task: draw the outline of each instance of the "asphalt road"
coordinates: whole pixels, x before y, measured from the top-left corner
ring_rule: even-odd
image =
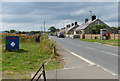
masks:
[[[61,38],[53,37],[49,37],[53,40],[56,41],[57,44],[62,48],[70,51],[71,52],[83,57],[88,60],[89,60],[102,68],[105,68],[103,69],[107,70],[112,73],[117,74],[118,74],[118,56],[119,58],[118,51],[118,47],[108,46],[101,44],[89,42],[82,41],[74,39],[66,38]]]

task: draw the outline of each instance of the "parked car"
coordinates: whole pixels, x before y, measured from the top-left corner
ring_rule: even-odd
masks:
[[[64,33],[60,33],[62,32],[58,33],[57,37],[61,38],[65,38],[65,37]]]

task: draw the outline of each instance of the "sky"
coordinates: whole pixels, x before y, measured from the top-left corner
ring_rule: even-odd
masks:
[[[34,31],[38,30],[43,30],[44,21],[45,19],[45,22],[46,32],[49,27],[54,26],[57,28],[61,28],[68,24],[72,23],[76,21],[80,24],[81,24],[85,21],[84,20],[86,17],[90,19],[88,20],[91,20],[90,13],[89,11],[91,10],[95,15],[96,13],[97,18],[101,19],[103,21],[110,26],[118,26],[118,3],[116,2],[53,2],[55,1],[51,2],[31,2],[33,1],[29,2],[18,2],[15,0],[14,0],[11,2],[7,0],[6,0],[0,4],[0,7],[2,7],[2,11],[0,11],[0,18],[2,18],[2,22],[1,20],[0,23],[3,23],[0,26],[4,32],[4,30],[9,30],[14,29],[18,31],[30,31],[34,30]],[[93,1],[95,0],[91,0]]]

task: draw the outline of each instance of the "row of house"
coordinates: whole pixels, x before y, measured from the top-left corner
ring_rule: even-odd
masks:
[[[101,29],[106,29],[106,32],[113,33],[117,33],[117,31],[115,31],[109,26],[104,22],[98,18],[96,18],[96,15],[92,15],[92,20],[90,20],[87,18],[85,18],[84,23],[83,22],[80,26],[77,22],[72,23],[68,25],[66,25],[66,27],[61,28],[60,31],[61,32],[65,33],[66,35],[70,34],[68,35],[72,35],[87,34],[99,34],[100,33],[99,29],[98,31],[93,31],[93,29],[98,29],[96,28]]]

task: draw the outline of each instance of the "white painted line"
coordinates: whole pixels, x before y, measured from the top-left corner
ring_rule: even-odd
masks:
[[[117,54],[115,54],[110,52],[104,51],[100,51],[102,52],[110,55],[117,56],[119,55]]]
[[[111,73],[112,75],[116,76],[118,75],[106,69],[99,65],[96,65],[105,71]]]
[[[86,59],[81,56],[78,56],[80,55],[73,53],[75,52],[70,52],[71,54],[83,60],[92,65],[94,65],[96,64]]]
[[[75,69],[75,68],[83,68],[83,67],[86,67],[86,65],[81,67],[81,66],[77,66],[77,67],[64,68],[63,70]],[[87,66],[90,66],[90,65],[87,65]],[[91,66],[93,66],[91,65]]]
[[[119,56],[120,55],[109,52],[101,50],[97,50],[99,51],[100,51],[107,54],[115,56]],[[96,50],[95,48],[89,47],[85,47],[85,48],[93,50]]]
[[[114,46],[105,44],[97,43],[99,42],[94,42],[94,43],[107,46],[110,47],[117,47],[119,46]]]
[[[70,52],[69,50],[65,49],[66,50],[72,54],[73,55],[79,58],[92,65],[94,65],[96,64],[86,59],[79,55],[74,53],[75,52]]]
[[[85,47],[88,49],[95,50],[95,48],[89,47]]]
[[[83,57],[79,55],[74,53],[75,52],[70,52],[69,50],[65,49],[65,50],[69,52],[73,55],[79,58],[88,63],[92,65],[97,65],[95,66],[99,67],[105,71],[110,73],[115,76],[119,75],[117,74],[116,74],[104,68],[100,65],[96,64],[95,63],[91,61],[86,59]]]

